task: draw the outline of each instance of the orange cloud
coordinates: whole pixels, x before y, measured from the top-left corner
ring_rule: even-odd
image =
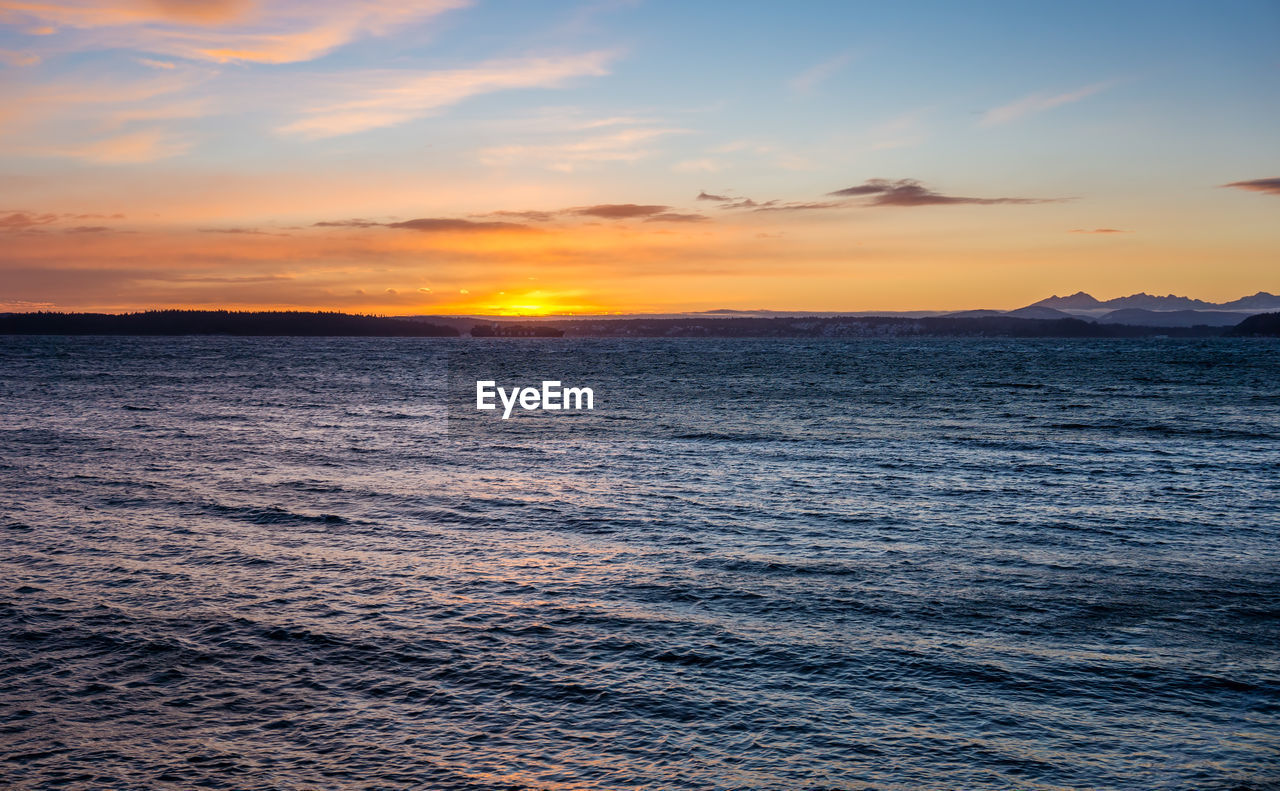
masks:
[[[188,150],[193,142],[175,136],[161,128],[151,128],[114,136],[86,143],[33,149],[33,153],[70,157],[103,164],[125,164],[150,162],[176,156]]]
[[[467,0],[420,0],[408,3],[385,0],[314,0],[310,2],[256,2],[252,0],[145,0],[128,4],[102,0],[0,0],[0,22],[27,25],[29,30],[70,29],[86,33],[70,44],[80,49],[122,48],[196,60],[288,63],[312,60],[360,37],[378,35],[468,4]]]
[[[11,66],[20,67],[35,65],[41,62],[41,58],[33,53],[8,50],[0,50],[0,62]]]

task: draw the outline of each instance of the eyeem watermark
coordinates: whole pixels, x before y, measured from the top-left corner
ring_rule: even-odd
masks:
[[[512,387],[510,391],[497,385],[495,380],[476,380],[476,410],[498,410],[497,401],[501,401],[503,421],[509,418],[517,404],[524,410],[594,410],[594,394],[591,387],[572,387],[564,388],[559,380],[542,380],[540,389],[536,387]]]

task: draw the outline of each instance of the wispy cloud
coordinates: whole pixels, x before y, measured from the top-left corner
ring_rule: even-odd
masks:
[[[149,73],[140,78],[119,78],[106,72],[81,70],[52,81],[19,83],[11,87],[0,104],[0,140],[9,151],[38,156],[59,157],[112,163],[153,161],[183,153],[192,145],[192,138],[175,130],[170,122],[204,117],[215,111],[208,99],[179,98],[200,86],[207,75],[199,68]]]
[[[1222,185],[1227,188],[1234,188],[1274,195],[1280,195],[1280,178],[1264,178],[1253,180],[1234,182]]]
[[[660,137],[681,133],[686,130],[672,128],[632,128],[565,142],[508,145],[485,148],[478,152],[480,163],[491,166],[534,165],[561,172],[571,172],[584,165],[613,162],[630,163],[655,154],[649,143]]]
[[[468,4],[465,0],[420,0],[408,3],[391,0],[314,0],[310,2],[267,2],[263,0],[153,0],[123,3],[106,0],[0,0],[0,22],[25,26],[28,31],[63,32],[61,45],[81,50],[126,49],[194,60],[225,62],[291,63],[315,59],[361,37],[379,35]]]
[[[36,147],[31,149],[32,153],[48,156],[62,156],[103,164],[131,164],[151,162],[176,156],[186,152],[192,146],[192,141],[179,137],[162,128],[149,128],[79,144]]]
[[[979,126],[988,127],[1004,124],[1025,116],[1041,112],[1085,99],[1110,87],[1114,82],[1106,81],[1085,86],[1075,90],[1058,94],[1035,93],[1005,105],[987,111],[979,122]]]
[[[27,210],[0,210],[0,232],[42,231],[45,226],[50,226],[66,220],[115,219],[124,219],[124,214],[98,214],[35,212]],[[114,230],[102,225],[90,226],[82,225],[63,229],[64,232],[71,233],[100,232]]]
[[[0,49],[0,63],[10,66],[18,67],[22,67],[35,65],[41,62],[41,57],[30,52],[9,50],[4,50]]]
[[[612,55],[603,51],[571,56],[494,61],[470,68],[429,72],[382,71],[360,74],[343,79],[347,87],[336,84],[332,90],[349,94],[351,98],[306,109],[303,118],[279,128],[280,132],[312,139],[344,135],[397,124],[431,114],[476,95],[520,88],[554,88],[575,77],[605,75]]]
[[[800,94],[810,94],[823,82],[833,76],[848,65],[852,60],[852,53],[842,53],[826,60],[806,70],[791,80],[789,84],[793,91]]]
[[[1127,231],[1110,228],[1097,228],[1093,229],[1071,229],[1068,233],[1081,234],[1112,234],[1127,233]]]
[[[170,61],[165,61],[151,58],[140,57],[133,59],[140,64],[157,69],[168,70],[173,70],[177,68],[176,64]]]
[[[866,135],[867,147],[871,150],[885,150],[918,145],[928,137],[923,121],[930,111],[930,108],[923,108],[898,115],[872,127]]]
[[[9,232],[24,231],[57,222],[59,218],[57,214],[45,213],[39,213],[22,210],[11,210],[6,212],[0,212],[0,232]]]
[[[697,159],[684,160],[672,166],[672,171],[684,173],[716,172],[722,169],[722,165],[714,160],[709,158],[701,158]]]

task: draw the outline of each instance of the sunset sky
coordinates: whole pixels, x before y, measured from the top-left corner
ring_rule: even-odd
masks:
[[[1007,308],[1083,289],[1102,299],[1141,291],[1222,300],[1280,287],[1280,3],[626,2],[136,0],[0,0],[0,310],[128,310],[162,307],[298,308],[405,314],[694,311],[707,309],[856,310]]]

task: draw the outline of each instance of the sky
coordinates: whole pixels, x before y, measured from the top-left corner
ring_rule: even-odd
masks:
[[[317,309],[386,314],[679,312],[717,309],[837,311],[1009,308],[1083,289],[1102,299],[1143,291],[1220,301],[1280,287],[1280,2],[775,2],[391,0],[0,0],[0,310],[125,311],[156,308]]]

